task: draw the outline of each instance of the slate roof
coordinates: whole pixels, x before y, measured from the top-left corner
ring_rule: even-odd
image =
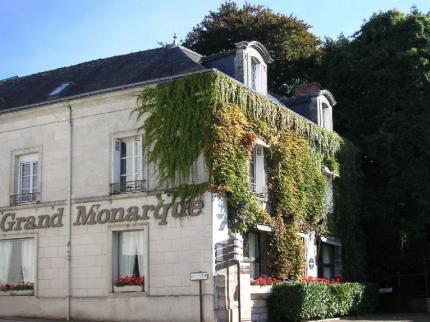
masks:
[[[81,94],[153,80],[160,78],[207,70],[204,66],[200,64],[201,56],[183,47],[163,47],[154,49],[101,59],[26,76],[0,81],[0,112],[13,108],[46,102],[56,98],[64,98]],[[48,96],[55,88],[67,82],[73,82],[60,95],[53,97]]]

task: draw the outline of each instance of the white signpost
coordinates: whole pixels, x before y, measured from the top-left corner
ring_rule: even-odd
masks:
[[[191,273],[190,274],[190,280],[193,281],[199,281],[199,294],[200,314],[200,322],[203,322],[203,308],[202,289],[202,281],[208,279],[209,275],[207,272],[193,272]]]

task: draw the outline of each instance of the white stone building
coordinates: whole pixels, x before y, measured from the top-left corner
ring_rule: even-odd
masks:
[[[226,219],[225,201],[214,193],[206,192],[202,200],[191,204],[184,219],[175,218],[181,210],[178,206],[169,207],[169,196],[157,185],[156,166],[148,163],[142,150],[143,135],[131,113],[136,103],[136,96],[143,88],[194,73],[205,73],[213,67],[240,81],[251,89],[275,99],[267,93],[267,65],[271,59],[266,49],[257,42],[241,42],[234,51],[208,57],[203,57],[185,48],[179,47],[162,48],[89,62],[42,73],[0,81],[0,141],[2,145],[0,160],[0,285],[11,285],[19,282],[34,283],[34,290],[23,296],[10,296],[0,290],[0,316],[13,316],[112,321],[199,321],[202,313],[204,321],[237,321],[240,314],[243,321],[250,321],[252,308],[250,280],[264,273],[264,261],[260,257],[258,245],[266,226],[247,237],[239,297],[237,276],[233,266],[228,274],[220,273],[216,267],[216,257],[220,244],[231,238]],[[309,119],[332,130],[331,108],[335,103],[331,93],[318,89],[302,93],[292,106],[308,103]],[[327,254],[322,257],[322,274],[329,277],[338,273],[339,267],[336,263],[340,242],[327,237],[324,244]],[[144,286],[131,292],[118,292],[114,286],[118,278],[132,275],[144,277]],[[313,235],[303,234],[303,240],[307,245],[308,275],[317,276],[316,240]],[[256,154],[252,175],[257,193],[264,193],[264,167]],[[194,182],[205,182],[209,177],[202,158],[197,161]],[[204,272],[202,282],[192,280],[190,273]],[[254,312],[253,321],[265,320],[264,308],[261,314]],[[333,207],[332,198],[328,197],[328,205]],[[251,266],[251,275],[246,270],[247,264]]]

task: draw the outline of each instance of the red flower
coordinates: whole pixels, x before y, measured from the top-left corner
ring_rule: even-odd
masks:
[[[260,276],[254,280],[252,284],[255,285],[263,286],[266,285],[273,285],[282,282],[282,279],[278,278],[280,277],[270,276],[266,277]]]
[[[121,277],[116,280],[115,282],[115,286],[135,285],[144,285],[144,277],[134,277],[124,276],[126,277]]]

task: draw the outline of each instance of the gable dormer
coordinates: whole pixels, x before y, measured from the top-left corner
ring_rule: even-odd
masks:
[[[256,41],[247,42],[246,40],[242,42],[236,43],[236,51],[234,60],[235,72],[235,78],[243,83],[248,87],[253,90],[264,95],[267,95],[267,66],[272,60],[268,51],[262,44]]]
[[[203,65],[210,68],[215,68],[234,78],[253,90],[264,95],[267,95],[267,65],[273,61],[270,55],[266,48],[260,43],[256,41],[247,42],[246,40],[242,42],[236,43],[236,49],[227,51],[204,57],[201,60]]]
[[[289,108],[325,129],[329,130],[333,130],[333,106],[335,106],[337,102],[331,92],[325,89],[317,82],[315,82],[297,86],[294,92],[294,96],[285,100],[285,102]]]

